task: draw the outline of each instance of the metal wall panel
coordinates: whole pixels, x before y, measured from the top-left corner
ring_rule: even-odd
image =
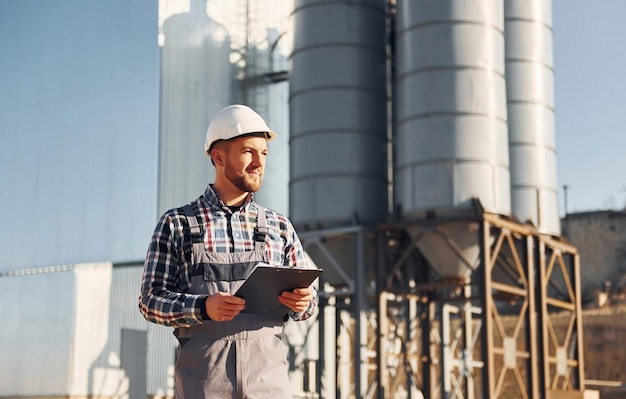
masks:
[[[504,2],[505,23],[507,94],[509,127],[511,187],[511,201],[513,214],[522,222],[530,221],[542,232],[560,236],[560,226],[558,209],[554,113],[554,78],[552,40],[551,0],[512,0]]]
[[[316,227],[360,223],[378,223],[387,217],[388,180],[387,175],[387,104],[386,69],[386,2],[382,0],[355,1],[304,1],[296,1],[292,18],[294,45],[291,58],[290,99],[290,120],[291,130],[290,153],[290,216],[296,227],[309,224]]]
[[[405,217],[431,210],[470,209],[472,198],[478,198],[488,211],[506,214],[510,212],[509,168],[504,67],[503,4],[496,0],[458,0],[452,1],[402,0],[397,2],[397,54],[395,154],[395,185],[396,201]]]
[[[120,364],[128,382],[128,398],[131,399],[137,398],[138,399],[146,397],[147,387],[146,378],[148,345],[147,344],[147,332],[138,330],[122,329],[121,333],[122,337],[120,351]]]
[[[68,266],[36,274],[24,274],[16,276],[0,276],[0,311],[5,321],[0,331],[0,358],[2,362],[0,366],[0,397],[35,396],[42,396],[66,394],[69,388],[71,371],[71,356],[74,331],[74,295],[75,275]]]
[[[146,378],[148,395],[173,397],[173,370],[175,350],[177,344],[172,328],[158,325],[149,322],[144,319],[138,309],[138,299],[143,269],[142,263],[123,265],[115,265],[113,269],[113,277],[111,291],[110,332],[109,343],[107,347],[107,351],[114,353],[116,357],[122,358],[121,333],[124,329],[128,330],[147,331],[148,337]],[[105,363],[100,363],[99,367],[110,367]]]

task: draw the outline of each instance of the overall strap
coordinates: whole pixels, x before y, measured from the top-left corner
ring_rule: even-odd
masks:
[[[266,215],[266,209],[258,204],[255,204],[257,209],[257,224],[255,228],[254,236],[255,246],[255,250],[266,251],[266,237],[269,231],[267,226]]]
[[[187,204],[182,207],[183,212],[187,220],[189,227],[189,231],[190,237],[194,251],[197,250],[204,253],[204,226],[199,224],[195,213],[191,205]]]
[[[187,204],[182,207],[183,212],[187,220],[189,227],[190,236],[194,250],[204,251],[204,226],[198,224],[196,215],[191,205]],[[254,232],[255,251],[256,250],[266,251],[266,237],[269,231],[266,218],[266,209],[256,203],[257,213],[257,223]]]

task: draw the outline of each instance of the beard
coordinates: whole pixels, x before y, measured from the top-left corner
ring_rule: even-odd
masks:
[[[227,160],[225,167],[225,175],[228,180],[236,187],[243,192],[257,192],[261,187],[263,179],[263,174],[259,174],[258,178],[254,178],[244,171],[245,172],[237,172]]]

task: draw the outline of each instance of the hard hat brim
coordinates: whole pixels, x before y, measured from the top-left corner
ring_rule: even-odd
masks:
[[[267,131],[253,132],[241,134],[227,139],[218,139],[214,141],[206,148],[205,147],[205,151],[209,156],[211,150],[215,143],[222,141],[231,141],[237,139],[246,137],[263,135],[267,142],[269,142],[275,139],[277,135],[274,131]]]

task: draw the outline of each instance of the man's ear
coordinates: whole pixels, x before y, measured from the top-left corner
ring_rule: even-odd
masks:
[[[224,152],[217,148],[213,148],[210,155],[212,160],[213,160],[214,165],[218,165],[223,166],[224,164]]]

